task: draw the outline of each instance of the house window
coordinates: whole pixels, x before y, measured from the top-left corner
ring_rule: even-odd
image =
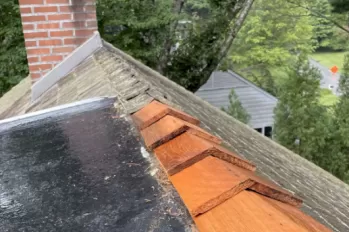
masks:
[[[262,128],[256,128],[255,130],[260,133],[262,133]]]
[[[265,127],[264,130],[265,128],[264,133],[264,135],[267,137],[272,138],[272,127]]]

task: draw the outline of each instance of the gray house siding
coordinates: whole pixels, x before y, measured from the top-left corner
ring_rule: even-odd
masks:
[[[235,73],[231,71],[224,72],[220,71],[215,71],[209,79],[195,94],[218,108],[229,106],[229,94],[233,88],[234,90],[244,108],[251,117],[249,125],[255,129],[259,128],[272,127],[273,125],[273,117],[274,115],[273,110],[277,104],[277,100],[276,98]]]

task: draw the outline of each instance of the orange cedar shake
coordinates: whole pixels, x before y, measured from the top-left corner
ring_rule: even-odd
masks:
[[[316,230],[309,230],[290,218],[287,212],[281,211],[269,203],[268,198],[253,192],[245,190],[207,212],[194,218],[194,220],[200,232],[254,232],[258,231],[279,232],[321,232]]]
[[[177,190],[191,214],[194,216],[204,213],[222,203],[223,202],[254,184],[249,178],[242,174],[232,172],[224,165],[222,160],[212,157],[207,157],[200,161],[169,178]]]
[[[148,104],[140,110],[133,114],[132,117],[134,121],[139,129],[143,129],[149,126],[157,121],[167,115],[171,115],[178,118],[193,124],[194,125],[199,125],[199,120],[191,116],[166,105],[163,104],[157,101],[154,101],[149,104]]]
[[[141,134],[144,139],[146,146],[151,150],[170,140],[186,131],[193,134],[205,139],[216,143],[221,141],[220,139],[210,134],[198,127],[174,117],[169,115],[167,115],[155,123],[141,131]]]
[[[240,167],[253,171],[255,170],[255,166],[249,162],[221,147],[189,133],[187,132],[182,134],[155,149],[154,152],[157,157],[162,165],[169,175],[173,175],[210,155],[213,155],[228,162],[232,163]]]

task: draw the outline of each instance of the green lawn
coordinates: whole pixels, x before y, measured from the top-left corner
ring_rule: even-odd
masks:
[[[338,98],[337,96],[332,93],[329,89],[322,89],[321,91],[321,95],[319,101],[320,99],[320,104],[321,104],[325,106],[331,106],[333,105],[337,102]]]
[[[331,67],[335,65],[339,68],[339,73],[343,65],[344,57],[347,52],[316,52],[311,55],[312,58],[330,69]]]

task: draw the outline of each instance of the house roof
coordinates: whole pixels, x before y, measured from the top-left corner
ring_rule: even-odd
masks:
[[[254,172],[256,168],[252,163],[221,147],[221,140],[203,130],[198,126],[200,122],[184,113],[155,101],[153,101],[132,115],[135,122],[138,127],[148,149],[153,151],[186,205],[201,232],[224,231],[306,231],[331,231],[299,210],[302,201],[289,192],[258,176]]]
[[[110,99],[104,98],[49,110],[19,118],[0,124],[0,142],[1,146],[0,157],[0,223],[1,231],[92,231],[149,231],[182,232],[189,231],[193,224],[185,206],[172,186],[166,182],[149,154],[144,148],[134,128],[126,116],[116,111],[113,105],[117,99]]]
[[[300,209],[334,231],[347,231],[349,227],[348,223],[349,201],[349,187],[337,178],[308,161],[258,133],[216,108],[164,77],[104,41],[103,47],[94,53],[66,77],[62,79],[41,96],[36,102],[30,104],[30,90],[20,84],[26,93],[17,95],[16,103],[8,107],[0,113],[1,117],[4,118],[35,111],[67,103],[98,96],[117,96],[118,101],[115,105],[116,109],[128,113],[135,113],[154,100],[161,102],[196,118],[201,122],[200,126],[204,131],[196,130],[196,126],[190,126],[186,123],[175,124],[179,131],[183,130],[200,131],[196,135],[200,134],[213,139],[217,142],[222,141],[221,149],[227,149],[257,167],[255,174],[270,181],[276,185],[284,188],[304,200]],[[209,226],[209,221],[214,219],[221,223],[220,218],[226,218],[212,213],[203,214],[194,220],[199,224]],[[241,199],[254,199],[255,204],[264,204],[265,198],[261,200],[248,190],[244,190],[238,196],[242,193]],[[154,140],[144,140],[156,145],[161,139],[151,138]],[[235,197],[225,201],[231,205],[236,201]],[[278,212],[284,209],[283,205],[279,206]],[[5,96],[5,99],[12,94],[11,92]],[[297,216],[293,216],[294,220],[299,220]],[[1,99],[0,104],[6,100]],[[228,208],[222,206],[224,211]],[[244,208],[243,203],[239,207]],[[244,211],[249,216],[248,212]]]
[[[232,89],[234,90],[243,107],[251,117],[248,124],[255,128],[262,128],[266,126],[273,126],[273,118],[274,114],[273,111],[277,103],[277,99],[273,96],[237,74],[229,70],[227,71],[215,71],[208,80],[195,94],[216,107],[221,108],[227,108],[229,105],[229,95]]]

